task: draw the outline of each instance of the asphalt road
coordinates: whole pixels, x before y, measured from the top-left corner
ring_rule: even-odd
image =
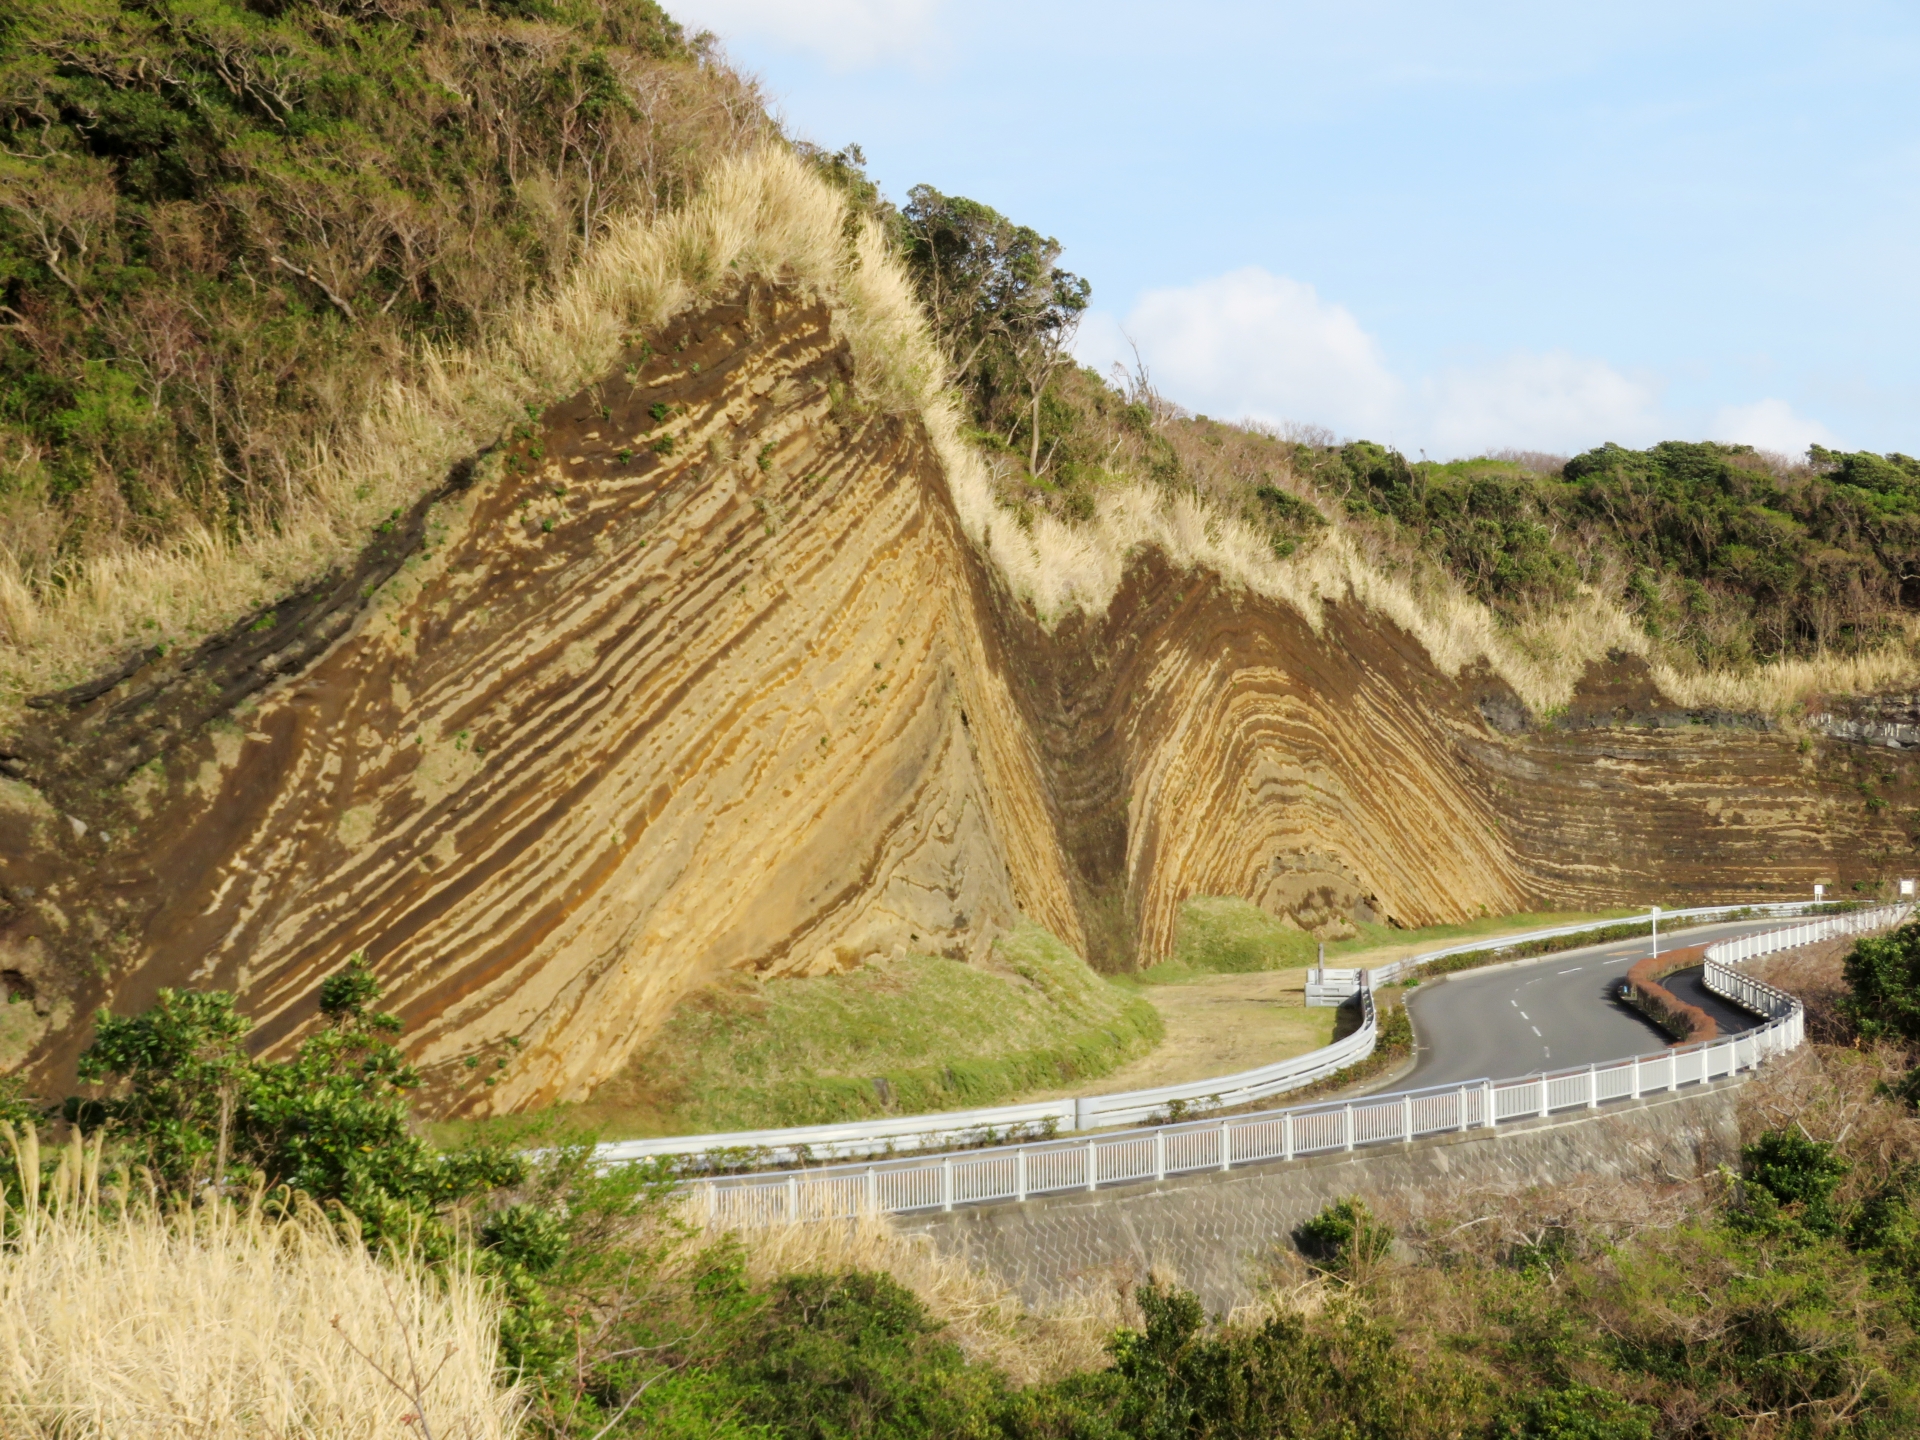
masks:
[[[1636,961],[1652,953],[1648,938],[1565,951],[1509,968],[1462,972],[1417,988],[1407,999],[1415,1034],[1416,1065],[1411,1074],[1389,1082],[1396,1090],[1573,1067],[1656,1051],[1671,1043],[1668,1036],[1639,1012],[1612,997],[1612,990]],[[1708,1010],[1726,1034],[1752,1027],[1756,1018],[1704,991],[1696,968],[1662,982],[1681,998]],[[1707,926],[1660,936],[1661,952],[1780,926],[1784,922],[1772,919]]]

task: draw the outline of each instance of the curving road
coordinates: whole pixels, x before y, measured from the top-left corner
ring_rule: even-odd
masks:
[[[1414,1069],[1372,1088],[1413,1088],[1587,1065],[1654,1051],[1670,1043],[1669,1037],[1636,1010],[1613,998],[1612,990],[1636,961],[1652,953],[1649,939],[1641,938],[1562,952],[1512,966],[1464,972],[1419,987],[1407,998],[1416,1038]],[[1728,1034],[1756,1025],[1756,1018],[1704,990],[1697,967],[1662,982],[1681,998],[1708,1011]],[[1781,919],[1766,919],[1704,926],[1660,936],[1661,952],[1781,927]]]

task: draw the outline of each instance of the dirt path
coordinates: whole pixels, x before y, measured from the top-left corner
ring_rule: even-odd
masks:
[[[1307,1009],[1304,1005],[1305,969],[1208,976],[1180,984],[1147,986],[1142,992],[1161,1013],[1166,1036],[1150,1054],[1101,1078],[1096,1087],[1081,1084],[1027,1097],[1033,1099],[1062,1097],[1094,1090],[1107,1093],[1203,1079],[1254,1068],[1329,1044],[1336,1012],[1330,1008]]]

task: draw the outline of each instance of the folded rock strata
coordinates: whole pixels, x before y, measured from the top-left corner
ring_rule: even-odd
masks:
[[[374,961],[440,1112],[478,1114],[584,1096],[619,1069],[680,998],[728,970],[811,975],[911,949],[978,964],[1000,931],[1025,913],[1108,969],[1164,959],[1188,896],[1240,894],[1311,929],[1359,916],[1416,925],[1533,907],[1776,896],[1875,873],[1909,851],[1897,824],[1791,739],[1762,726],[1669,715],[1635,661],[1595,672],[1563,722],[1545,730],[1489,675],[1443,675],[1413,639],[1351,602],[1329,605],[1317,631],[1293,611],[1145,553],[1105,612],[1041,624],[967,540],[920,424],[855,400],[850,352],[823,303],[758,280],[647,337],[605,380],[522,426],[375,539],[360,563],[194,649],[141,652],[94,684],[46,698],[0,752],[0,980],[0,1063],[51,1089],[68,1083],[94,1007],[137,1008],[167,984],[234,988],[268,1050],[283,1050],[313,1021],[318,981],[358,950]]]

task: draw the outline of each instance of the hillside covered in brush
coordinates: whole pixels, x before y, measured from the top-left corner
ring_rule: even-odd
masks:
[[[770,134],[753,87],[698,50],[651,0],[586,5],[410,3],[264,5],[63,0],[12,7],[0,22],[0,119],[8,138],[0,166],[0,480],[10,581],[35,593],[83,582],[87,564],[191,544],[218,544],[287,525],[325,495],[312,472],[353,433],[389,384],[417,379],[440,347],[483,343],[516,309],[566,276],[614,216],[654,216],[683,204],[711,163]]]
[[[1911,646],[1914,461],[1816,452],[1804,464],[1701,443],[1417,464],[1374,444],[1188,416],[1141,372],[1109,382],[1073,362],[1072,336],[1093,292],[1050,237],[926,184],[894,203],[866,178],[856,146],[830,152],[784,136],[751,83],[645,0],[235,5],[206,0],[63,0],[9,10],[0,36],[0,976],[0,1066],[65,1085],[98,1007],[138,1004],[166,984],[230,989],[271,1054],[313,1031],[317,979],[364,951],[388,988],[438,1112],[474,1116],[581,1098],[633,1070],[682,1004],[745,977],[815,977],[940,957],[976,968],[1038,1018],[1061,1008],[1004,943],[1036,926],[1056,952],[1116,973],[1167,960],[1189,900],[1230,896],[1321,937],[1527,911],[1878,887],[1907,868],[1920,837]],[[1073,1022],[1111,1041],[1077,1075],[1150,1042],[1100,990]]]

